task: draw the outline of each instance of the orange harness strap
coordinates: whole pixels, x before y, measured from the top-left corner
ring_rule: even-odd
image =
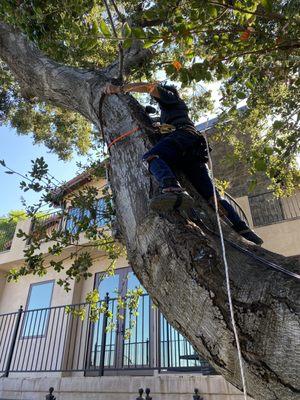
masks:
[[[133,130],[128,131],[114,139],[108,146],[108,149],[112,147],[115,144],[120,141],[136,132],[141,129],[140,127],[136,127],[136,128],[131,129]]]

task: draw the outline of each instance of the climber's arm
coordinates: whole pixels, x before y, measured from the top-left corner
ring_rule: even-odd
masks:
[[[131,83],[120,86],[114,85],[110,83],[108,83],[103,91],[107,94],[114,94],[125,93],[134,92],[143,93],[147,93],[154,97],[159,98],[160,98],[160,94],[158,88],[157,89],[158,84],[154,83]]]

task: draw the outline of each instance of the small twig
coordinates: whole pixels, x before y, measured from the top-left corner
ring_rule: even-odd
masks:
[[[124,16],[122,15],[118,9],[116,4],[114,0],[111,0],[111,2],[119,19],[122,23],[126,22],[126,20]]]
[[[117,34],[113,20],[112,15],[110,11],[109,7],[106,0],[103,0],[104,4],[106,8],[107,13],[109,18],[112,29],[115,37],[117,38]]]
[[[34,178],[30,179],[29,177],[18,172],[12,169],[5,164],[6,165],[1,164],[2,166],[8,170],[13,174],[17,175],[26,180],[30,182],[31,183],[33,183],[34,182]],[[47,187],[48,185],[50,183],[42,179],[40,179],[42,183],[43,182]],[[58,187],[55,183],[53,184],[57,187]],[[45,187],[44,188],[45,190]]]
[[[279,50],[283,51],[289,49],[296,49],[298,48],[294,43],[294,45],[287,47],[289,46],[284,46],[278,45],[278,46],[261,49],[257,50],[241,52],[241,53],[232,54],[232,55],[221,58],[216,59],[213,61],[225,61],[236,57],[240,57],[246,55],[253,54],[266,53],[275,50]]]

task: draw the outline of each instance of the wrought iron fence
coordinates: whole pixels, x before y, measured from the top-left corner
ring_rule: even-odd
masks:
[[[213,370],[211,366],[197,354],[192,345],[175,329],[170,325],[162,314],[160,314],[160,368],[163,370],[183,370],[181,371],[192,369],[196,370],[199,369],[204,374],[211,374]]]
[[[253,226],[263,226],[272,224],[286,220],[288,220],[300,218],[300,192],[298,192],[294,195],[289,197],[279,198],[274,196],[273,192],[267,192],[257,195],[249,196],[249,203],[253,221]]]
[[[73,314],[82,308],[86,309],[86,316],[91,311],[88,303],[67,306],[72,312],[67,312],[66,306],[61,306],[31,310],[24,310],[20,308],[17,312],[0,315],[0,371],[7,377],[9,373],[20,372],[40,372],[79,371],[90,372],[99,375],[116,370],[174,370],[197,370],[206,374],[214,373],[213,369],[197,355],[187,340],[172,328],[160,313],[151,307],[151,301],[147,293],[141,296],[137,312],[133,315],[128,309],[122,310],[118,309],[118,299],[106,297],[104,302],[111,313],[112,317],[108,319],[107,314],[101,314],[97,321],[93,322],[87,317],[83,319]],[[126,335],[131,326],[131,335]]]

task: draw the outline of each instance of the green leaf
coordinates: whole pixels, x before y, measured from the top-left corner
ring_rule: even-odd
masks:
[[[261,3],[266,10],[270,12],[272,11],[272,1],[270,0],[261,0]]]
[[[104,20],[101,20],[100,25],[100,29],[104,36],[107,37],[111,37],[111,33],[107,25]]]
[[[174,66],[172,65],[174,64],[169,64],[165,66],[165,71],[167,75],[171,77],[175,77],[177,73],[177,72]]]
[[[266,146],[264,149],[264,153],[270,156],[271,155],[273,154],[273,148],[269,146]]]
[[[275,130],[282,128],[284,124],[283,122],[279,120],[275,120],[273,124],[273,129],[277,129]]]
[[[257,180],[255,179],[253,180],[251,180],[249,185],[248,187],[248,191],[251,192],[254,190],[257,184]]]
[[[277,138],[276,141],[277,146],[280,146],[278,147],[284,148],[285,147],[285,143],[283,139],[279,138]]]
[[[246,87],[252,90],[254,89],[254,88],[253,84],[249,81],[246,81],[245,86],[246,84]]]
[[[132,44],[132,40],[133,42],[132,38],[128,38],[124,40],[123,43],[123,47],[126,49],[130,48]]]
[[[150,40],[144,41],[144,45],[143,47],[145,48],[149,48],[153,46],[157,41],[157,39],[153,40]]]
[[[241,99],[245,99],[247,97],[245,93],[243,92],[237,92],[236,95],[237,98]]]
[[[191,82],[192,78],[190,74],[188,69],[186,68],[182,68],[180,71],[180,79],[183,85],[185,86],[189,84]]]
[[[132,32],[132,31],[128,23],[126,21],[125,24],[123,26],[124,36],[126,37],[130,37]]]
[[[191,77],[197,81],[203,80],[205,77],[205,71],[204,67],[202,63],[194,63],[191,68],[190,71]]]
[[[157,11],[153,9],[148,9],[150,10],[146,10],[144,13],[144,16],[146,20],[151,20],[157,18]]]
[[[259,171],[263,172],[266,171],[267,167],[267,163],[266,163],[265,159],[261,158],[259,159],[257,159],[254,164],[256,170]]]
[[[213,6],[209,5],[208,6],[208,11],[210,16],[214,18],[216,18],[218,14],[217,8]]]
[[[132,28],[131,30],[132,34],[135,38],[139,38],[140,39],[146,36],[145,35],[145,34],[142,28]]]

